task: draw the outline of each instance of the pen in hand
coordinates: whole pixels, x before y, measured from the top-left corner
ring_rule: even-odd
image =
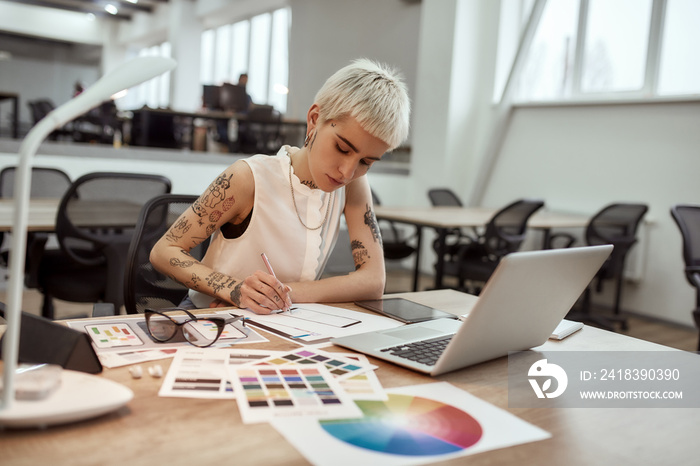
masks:
[[[277,279],[276,275],[265,253],[261,253],[261,255],[263,262],[264,262],[269,273],[271,275]],[[273,313],[279,313],[290,310],[288,307],[287,308],[271,311],[271,315]]]

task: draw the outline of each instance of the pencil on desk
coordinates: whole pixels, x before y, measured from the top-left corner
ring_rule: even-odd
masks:
[[[268,271],[271,275],[277,279],[277,277],[264,251],[261,255],[262,259],[265,264]],[[288,308],[284,308],[286,309],[275,310],[277,311],[273,311],[270,313],[277,313],[291,310]]]

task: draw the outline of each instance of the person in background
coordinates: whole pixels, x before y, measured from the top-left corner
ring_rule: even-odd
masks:
[[[306,137],[302,148],[283,146],[275,156],[257,155],[237,161],[223,171],[157,243],[151,252],[150,259],[154,267],[191,289],[181,306],[187,308],[235,306],[263,314],[286,309],[294,302],[343,302],[381,297],[384,291],[385,271],[381,237],[374,212],[367,174],[373,164],[379,163],[385,153],[397,147],[408,136],[410,104],[405,85],[395,70],[366,59],[360,59],[334,73],[320,89],[308,111]],[[355,270],[346,275],[321,278],[327,260],[334,246],[340,228],[341,214],[346,218]],[[211,242],[204,259],[196,260],[188,251],[211,236]],[[276,274],[267,269],[261,256],[267,254]]]

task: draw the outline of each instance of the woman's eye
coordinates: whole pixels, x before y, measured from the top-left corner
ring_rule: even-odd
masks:
[[[338,151],[344,154],[348,154],[349,152],[349,150],[345,150],[341,148],[337,143],[336,146],[336,147]]]

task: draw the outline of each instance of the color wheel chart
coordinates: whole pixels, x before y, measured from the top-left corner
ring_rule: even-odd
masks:
[[[364,414],[364,419],[329,420],[320,422],[322,428],[337,439],[361,448],[390,454],[414,456],[427,455],[439,455],[457,452],[473,445],[481,439],[483,430],[479,422],[467,413],[447,404],[424,398],[408,395],[390,394],[388,401],[355,401]]]
[[[355,400],[363,414],[362,418],[349,417],[319,420],[306,418],[284,419],[278,418],[270,421],[276,430],[288,440],[310,463],[319,465],[348,466],[366,465],[399,466],[431,464],[441,461],[463,457],[487,451],[550,438],[551,434],[521,419],[446,382],[435,382],[386,390],[389,397],[386,401]]]

